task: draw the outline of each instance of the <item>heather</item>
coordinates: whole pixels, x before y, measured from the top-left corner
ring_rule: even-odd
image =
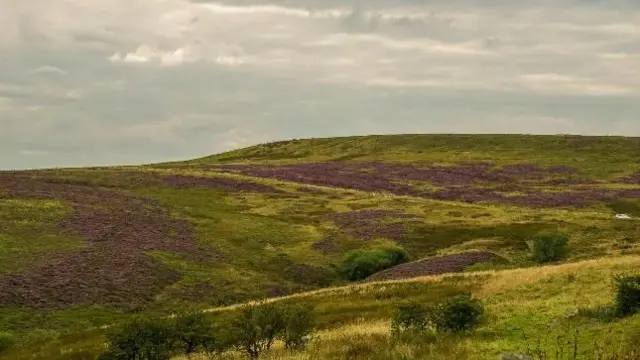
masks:
[[[640,194],[633,190],[616,190],[596,186],[593,180],[576,177],[577,168],[565,166],[542,167],[536,164],[513,164],[499,166],[483,163],[463,163],[456,165],[441,166],[433,165],[410,165],[399,163],[361,163],[321,163],[286,165],[223,165],[210,167],[217,171],[240,174],[257,177],[339,188],[345,188],[370,192],[387,192],[397,195],[412,196],[451,201],[500,203],[531,207],[584,207],[594,203],[620,198],[639,199]],[[558,191],[549,191],[548,186],[560,186],[572,185],[568,190]],[[509,188],[517,190],[517,194],[509,194]]]
[[[512,335],[517,328],[537,342],[543,333],[561,334],[560,329],[545,330],[550,322],[573,318],[581,332],[579,343],[586,352],[595,339],[611,329],[614,342],[621,345],[637,325],[637,315],[614,317],[616,295],[627,309],[635,309],[636,283],[629,279],[619,296],[609,279],[624,270],[620,278],[633,279],[638,253],[640,189],[637,185],[638,140],[627,138],[528,137],[522,136],[403,136],[299,140],[258,146],[187,162],[136,166],[0,172],[0,332],[7,359],[65,359],[89,357],[101,352],[108,335],[104,328],[139,317],[162,318],[187,309],[234,313],[233,306],[256,300],[299,296],[316,305],[318,329],[298,352],[284,346],[284,332],[262,358],[388,358],[409,354],[408,359],[434,355],[455,356],[525,351],[528,340]],[[406,344],[396,342],[389,334],[393,308],[404,299],[435,306],[451,296],[470,293],[485,304],[484,320],[463,340],[447,335]],[[566,234],[568,241],[543,240],[548,234]],[[619,212],[632,215],[627,221],[613,218]],[[240,355],[231,351],[221,358],[236,358]]]

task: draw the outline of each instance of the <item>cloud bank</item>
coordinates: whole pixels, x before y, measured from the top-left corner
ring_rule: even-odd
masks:
[[[545,0],[534,2],[453,0],[445,2],[405,0],[265,0],[261,1],[115,0],[61,0],[53,2],[30,0],[0,0],[0,168],[21,168],[151,162],[184,159],[277,139],[391,133],[562,133],[640,136],[640,5],[637,1]]]

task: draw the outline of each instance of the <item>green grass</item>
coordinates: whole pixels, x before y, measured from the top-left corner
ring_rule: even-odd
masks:
[[[578,339],[580,352],[593,352],[598,345],[608,340],[616,347],[631,343],[640,333],[640,315],[610,322],[598,321],[582,317],[566,317],[576,310],[594,308],[610,303],[614,298],[613,275],[622,272],[634,272],[640,264],[639,257],[617,257],[560,265],[499,271],[488,271],[462,275],[429,277],[420,279],[369,284],[321,291],[292,297],[288,300],[316,304],[320,332],[308,351],[297,354],[289,354],[277,348],[265,359],[344,359],[351,353],[355,359],[393,359],[405,354],[407,359],[421,359],[430,343],[442,359],[453,359],[461,354],[470,359],[495,359],[501,352],[522,352],[541,341],[543,348],[553,352],[558,337],[580,328]],[[409,346],[396,344],[390,338],[389,318],[394,305],[401,301],[409,299],[424,303],[432,303],[464,291],[470,291],[485,304],[486,316],[477,331],[459,338],[444,336],[435,340],[427,337]],[[353,347],[361,347],[361,352],[354,356]]]
[[[185,162],[124,168],[43,170],[33,174],[81,186],[88,186],[133,194],[158,201],[174,217],[193,225],[198,243],[211,246],[213,261],[199,261],[166,251],[151,251],[147,253],[181,275],[179,280],[159,293],[140,312],[163,315],[189,307],[203,309],[236,304],[276,294],[293,293],[346,284],[331,270],[348,250],[396,244],[405,247],[413,260],[470,250],[490,250],[506,258],[509,264],[483,264],[472,267],[463,275],[418,281],[377,284],[323,291],[300,297],[317,304],[320,324],[326,337],[307,353],[308,358],[341,358],[351,350],[366,358],[370,347],[380,343],[380,360],[406,351],[416,353],[407,360],[433,350],[446,357],[447,351],[475,354],[522,350],[523,340],[515,336],[517,328],[534,335],[543,333],[547,323],[580,306],[596,306],[610,300],[612,295],[607,276],[617,270],[632,270],[638,263],[634,254],[640,254],[640,220],[617,221],[612,218],[617,211],[639,216],[639,202],[629,201],[599,204],[582,209],[530,208],[489,204],[473,204],[318,187],[327,194],[298,193],[299,184],[235,175],[221,175],[202,165],[224,163],[287,163],[325,161],[427,161],[445,163],[464,161],[489,161],[501,164],[531,162],[546,165],[570,165],[579,167],[583,176],[604,181],[600,186],[637,189],[634,185],[612,184],[610,180],[636,171],[640,150],[639,138],[493,135],[401,135],[304,140],[257,146]],[[20,346],[6,356],[11,359],[60,359],[60,350],[85,349],[96,352],[101,348],[102,331],[92,328],[117,322],[132,314],[94,305],[62,310],[39,311],[23,308],[0,308],[0,331],[9,331],[21,337]],[[84,240],[61,231],[59,225],[72,211],[70,203],[0,198],[0,276],[25,270],[44,262],[52,255],[82,249]],[[472,291],[486,301],[492,320],[470,339],[447,339],[444,345],[401,346],[390,342],[385,324],[395,302],[404,299],[432,302],[462,291]],[[340,233],[332,239],[338,252],[322,253],[314,245],[339,229],[322,215],[362,209],[387,209],[416,215],[420,221],[408,223],[407,235],[396,242],[382,238],[366,240]],[[283,190],[286,194],[231,193],[205,188],[176,189],[154,183],[144,186],[133,186],[151,173],[209,177],[221,176],[264,184]],[[544,232],[563,232],[570,237],[563,266],[537,267],[525,240]],[[602,331],[640,325],[636,317],[630,320],[591,324],[584,336],[586,346]],[[605,256],[612,257],[602,261],[583,262]],[[576,275],[573,282],[566,281],[568,273]],[[563,190],[549,185],[546,190]],[[434,187],[423,182],[424,189]]]
[[[610,341],[617,346],[628,344],[640,331],[640,315],[613,321],[600,321],[580,316],[566,317],[579,309],[594,309],[612,302],[614,297],[613,274],[637,272],[640,260],[637,256],[598,259],[566,264],[497,271],[487,271],[456,275],[435,276],[408,280],[383,282],[326,289],[292,296],[278,301],[314,303],[316,309],[318,329],[317,337],[306,352],[290,355],[277,347],[265,359],[344,359],[357,346],[363,347],[356,359],[390,359],[404,352],[409,354],[407,359],[419,359],[425,345],[444,359],[452,359],[462,354],[471,359],[495,359],[501,352],[521,352],[540,341],[547,350],[553,350],[557,337],[567,333],[568,329],[580,328],[579,341],[580,352],[593,350],[597,342]],[[389,317],[396,303],[409,299],[425,303],[435,303],[447,297],[470,290],[486,307],[486,316],[480,327],[470,335],[459,338],[442,336],[436,340],[426,338],[419,344],[400,346],[390,339]],[[63,349],[79,349],[96,348],[100,333],[88,331],[56,342]],[[224,320],[238,308],[232,307],[213,309],[209,316]],[[229,359],[240,359],[232,354]],[[48,358],[57,358],[48,352]],[[19,360],[28,357],[12,357]]]
[[[69,207],[57,201],[10,200],[0,200],[0,275],[14,272],[34,266],[46,260],[53,254],[71,251],[82,247],[84,243],[82,239],[62,233],[58,228],[58,224],[71,211]]]
[[[409,162],[419,160],[436,161],[445,163],[463,161],[488,161],[500,163],[518,163],[524,160],[550,165],[570,163],[581,168],[585,173],[601,177],[617,176],[631,171],[640,157],[640,138],[614,137],[507,135],[392,135],[390,136],[365,136],[296,140],[256,146],[184,162],[184,164],[208,164],[225,162],[271,162],[348,161],[372,160]]]

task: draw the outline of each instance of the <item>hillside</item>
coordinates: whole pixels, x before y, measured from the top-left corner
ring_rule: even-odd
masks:
[[[127,167],[40,170],[0,173],[0,329],[21,340],[7,359],[24,359],[38,347],[40,359],[62,358],[61,349],[83,347],[99,349],[99,330],[85,330],[110,324],[137,312],[167,314],[189,307],[204,309],[345,284],[332,270],[347,251],[396,244],[406,249],[413,261],[468,251],[488,251],[505,259],[506,263],[479,265],[474,268],[507,269],[500,273],[474,274],[459,284],[483,295],[495,310],[508,309],[486,333],[491,341],[470,351],[515,347],[518,341],[504,338],[515,320],[531,329],[574,306],[572,301],[591,306],[612,296],[604,278],[614,270],[635,268],[639,251],[640,221],[613,219],[619,211],[640,217],[640,138],[497,135],[396,135],[289,141],[262,145],[186,162]],[[379,287],[374,283],[363,286],[382,292],[404,286],[382,303],[353,302],[349,292],[339,299],[316,297],[326,312],[321,316],[329,328],[348,326],[350,319],[363,318],[371,328],[387,313],[392,299],[415,294],[413,283]],[[547,271],[556,275],[570,270],[579,273],[572,292],[558,292],[565,287],[560,276],[542,280],[547,270],[536,268],[525,240],[544,232],[561,232],[570,236],[566,262],[577,262]],[[548,309],[544,319],[520,319],[518,313],[530,309]],[[502,284],[509,271],[528,273],[523,283]],[[526,301],[525,283],[536,287],[540,300]],[[414,268],[403,272],[401,277],[424,274]],[[585,288],[595,298],[578,300]],[[417,282],[431,289],[433,281]],[[607,255],[609,260],[587,262]],[[335,306],[339,313],[328,313]]]

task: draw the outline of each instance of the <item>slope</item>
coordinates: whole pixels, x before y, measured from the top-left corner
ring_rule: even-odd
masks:
[[[319,359],[388,360],[402,358],[408,360],[430,358],[451,360],[456,359],[496,359],[502,352],[520,353],[537,347],[553,354],[558,346],[558,340],[575,342],[582,359],[589,359],[600,350],[606,355],[618,349],[640,344],[640,314],[612,321],[601,314],[600,310],[614,301],[615,289],[612,279],[613,275],[634,273],[640,265],[640,256],[618,256],[531,268],[481,271],[334,287],[265,300],[269,302],[311,303],[315,306],[317,330],[307,349],[298,353],[290,353],[279,344],[263,358],[284,360]],[[394,342],[390,334],[390,317],[396,304],[409,299],[430,305],[447,297],[469,291],[484,304],[486,313],[480,327],[470,334],[458,336],[423,337],[416,343]],[[71,354],[90,354],[101,347],[101,330],[91,330],[65,337],[56,343],[50,343],[36,351],[17,353],[11,359],[54,358],[62,352],[72,358]],[[209,317],[223,322],[244,304],[206,310]],[[242,355],[233,353],[223,358],[229,360],[245,359]],[[207,357],[190,357],[199,360]]]
[[[508,268],[533,266],[525,240],[541,232],[558,231],[571,235],[567,261],[638,253],[639,222],[614,220],[613,215],[619,211],[638,214],[640,194],[637,159],[640,149],[639,138],[614,138],[476,135],[401,135],[292,141],[260,146],[187,162],[130,167],[63,169],[0,173],[0,331],[8,331],[20,340],[17,348],[31,349],[87,328],[109,324],[137,312],[165,314],[187,307],[209,308],[345,283],[332,270],[346,251],[392,244],[404,246],[414,260],[468,250],[489,250],[509,260]]]

